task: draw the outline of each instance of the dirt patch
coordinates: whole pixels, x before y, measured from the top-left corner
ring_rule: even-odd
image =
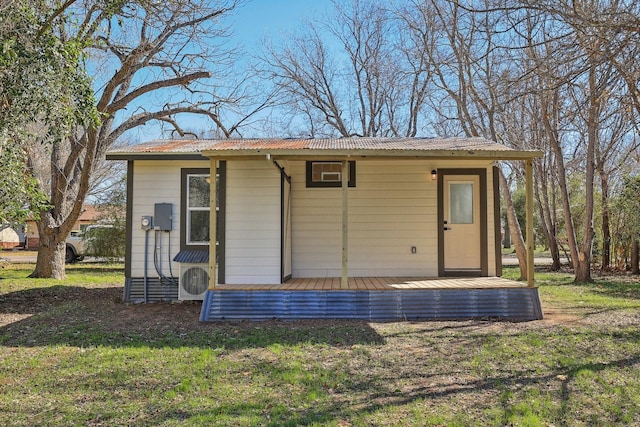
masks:
[[[576,314],[567,312],[566,310],[555,307],[544,307],[543,312],[544,318],[538,322],[546,323],[552,325],[574,325],[578,324],[583,323],[585,317]]]
[[[161,328],[165,325],[179,325],[183,327],[196,328],[199,324],[200,305],[192,302],[185,302],[183,303],[159,303],[137,304],[128,304],[116,303],[113,312],[114,316],[112,326],[116,329],[125,329],[142,327],[147,328],[152,327]]]
[[[0,327],[3,327],[7,325],[25,320],[32,316],[31,314],[21,314],[11,313],[7,314],[1,313],[0,316]]]

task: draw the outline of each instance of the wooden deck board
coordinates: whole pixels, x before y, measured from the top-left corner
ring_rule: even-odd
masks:
[[[527,283],[509,280],[498,277],[458,278],[423,278],[373,277],[349,278],[349,290],[387,290],[410,289],[472,289],[495,288],[518,288],[527,287]],[[252,284],[218,284],[215,289],[225,290],[341,290],[341,278],[333,277],[325,278],[294,278],[283,284],[264,285]]]

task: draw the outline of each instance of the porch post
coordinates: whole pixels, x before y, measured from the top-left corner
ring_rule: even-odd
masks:
[[[527,259],[527,283],[529,287],[534,287],[534,248],[533,219],[533,185],[532,160],[530,159],[525,161],[526,179],[526,237]]]
[[[213,291],[216,287],[217,278],[216,275],[216,262],[217,248],[216,244],[217,240],[217,192],[217,158],[211,156],[210,161],[210,222],[209,226],[210,230],[209,255],[209,284],[208,289]]]
[[[349,165],[347,160],[342,160],[342,167],[341,181],[342,187],[342,267],[341,288],[345,289],[349,288],[348,281],[348,192],[349,170]]]

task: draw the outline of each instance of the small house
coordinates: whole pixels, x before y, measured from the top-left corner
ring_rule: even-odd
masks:
[[[25,237],[24,226],[20,225],[12,224],[0,224],[0,249],[6,250],[24,247]]]
[[[528,284],[501,279],[501,240],[498,161],[526,161],[529,186],[532,160],[542,154],[536,151],[518,151],[482,138],[360,138],[332,139],[157,140],[108,152],[107,159],[128,161],[127,246],[125,265],[125,300],[143,302],[192,299],[203,300],[201,320],[240,319],[359,318],[373,320],[493,317],[525,320],[542,317],[538,293],[531,276]]]

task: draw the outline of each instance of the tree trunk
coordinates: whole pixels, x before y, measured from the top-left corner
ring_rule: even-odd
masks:
[[[602,211],[602,257],[601,270],[605,271],[610,268],[611,258],[611,238],[610,221],[608,185],[608,178],[604,171],[600,170]]]
[[[554,156],[557,176],[557,180],[560,192],[563,216],[564,217],[570,256],[574,271],[578,271],[578,247],[569,198],[569,192],[567,182],[566,171],[561,143],[558,136],[557,129],[550,121],[551,114],[544,113],[543,116],[543,123],[547,132]],[[558,111],[559,107],[559,95],[557,91],[549,97],[543,97],[542,100],[545,112],[550,111]]]
[[[560,253],[555,232],[555,223],[550,222],[550,218],[545,210],[542,205],[541,201],[538,198],[539,215],[542,220],[540,222],[544,231],[551,257],[552,257],[552,263],[550,267],[551,271],[559,271],[561,266],[560,259]]]
[[[575,282],[583,283],[592,281],[591,274],[591,256],[593,241],[595,234],[593,227],[594,205],[594,186],[595,164],[595,148],[599,141],[600,107],[601,109],[600,92],[598,85],[595,64],[592,64],[589,71],[589,117],[587,123],[587,144],[586,163],[585,186],[585,197],[584,230],[583,239],[579,249],[579,257],[575,273]]]
[[[40,243],[38,251],[35,269],[29,277],[36,278],[52,278],[62,280],[66,278],[65,267],[66,233],[64,236],[55,228],[44,225],[45,220],[40,220],[38,224]]]
[[[504,225],[504,231],[503,248],[507,249],[511,248],[511,240],[510,235],[509,222],[507,221]]]
[[[587,283],[592,281],[591,274],[591,261],[590,257],[581,249],[579,253],[579,258],[575,272],[575,277],[574,282],[581,283]]]
[[[512,241],[514,245],[518,261],[520,272],[520,276],[519,280],[527,280],[526,248],[522,234],[520,225],[518,221],[506,178],[502,170],[499,167],[500,187],[502,191],[503,199],[505,202],[510,235]]]
[[[638,238],[634,238],[632,242],[631,259],[631,274],[640,274],[640,241]]]
[[[578,247],[569,200],[569,193],[564,162],[562,159],[563,153],[558,141],[554,141],[553,146],[558,175],[558,182],[561,196],[562,206],[562,210],[565,222],[565,226],[567,235],[567,242],[569,246],[569,251],[574,271],[578,270],[579,257],[578,252]]]
[[[90,128],[83,148],[78,152],[68,152],[68,148],[62,144],[54,144],[50,156],[50,172],[51,202],[52,206],[50,210],[40,212],[41,217],[37,224],[41,242],[35,268],[31,276],[35,278],[46,278],[65,279],[65,261],[66,239],[81,214],[84,201],[89,188],[89,182],[96,156],[98,135],[95,129]],[[81,158],[82,150],[84,150],[84,159]],[[104,123],[110,123],[107,119]]]
[[[560,261],[560,253],[557,240],[556,231],[556,223],[551,213],[552,207],[550,206],[548,193],[549,191],[548,178],[541,165],[536,168],[534,163],[534,169],[537,173],[537,181],[539,185],[535,185],[535,195],[539,210],[540,222],[544,231],[552,259],[551,271],[559,271],[561,266]]]

